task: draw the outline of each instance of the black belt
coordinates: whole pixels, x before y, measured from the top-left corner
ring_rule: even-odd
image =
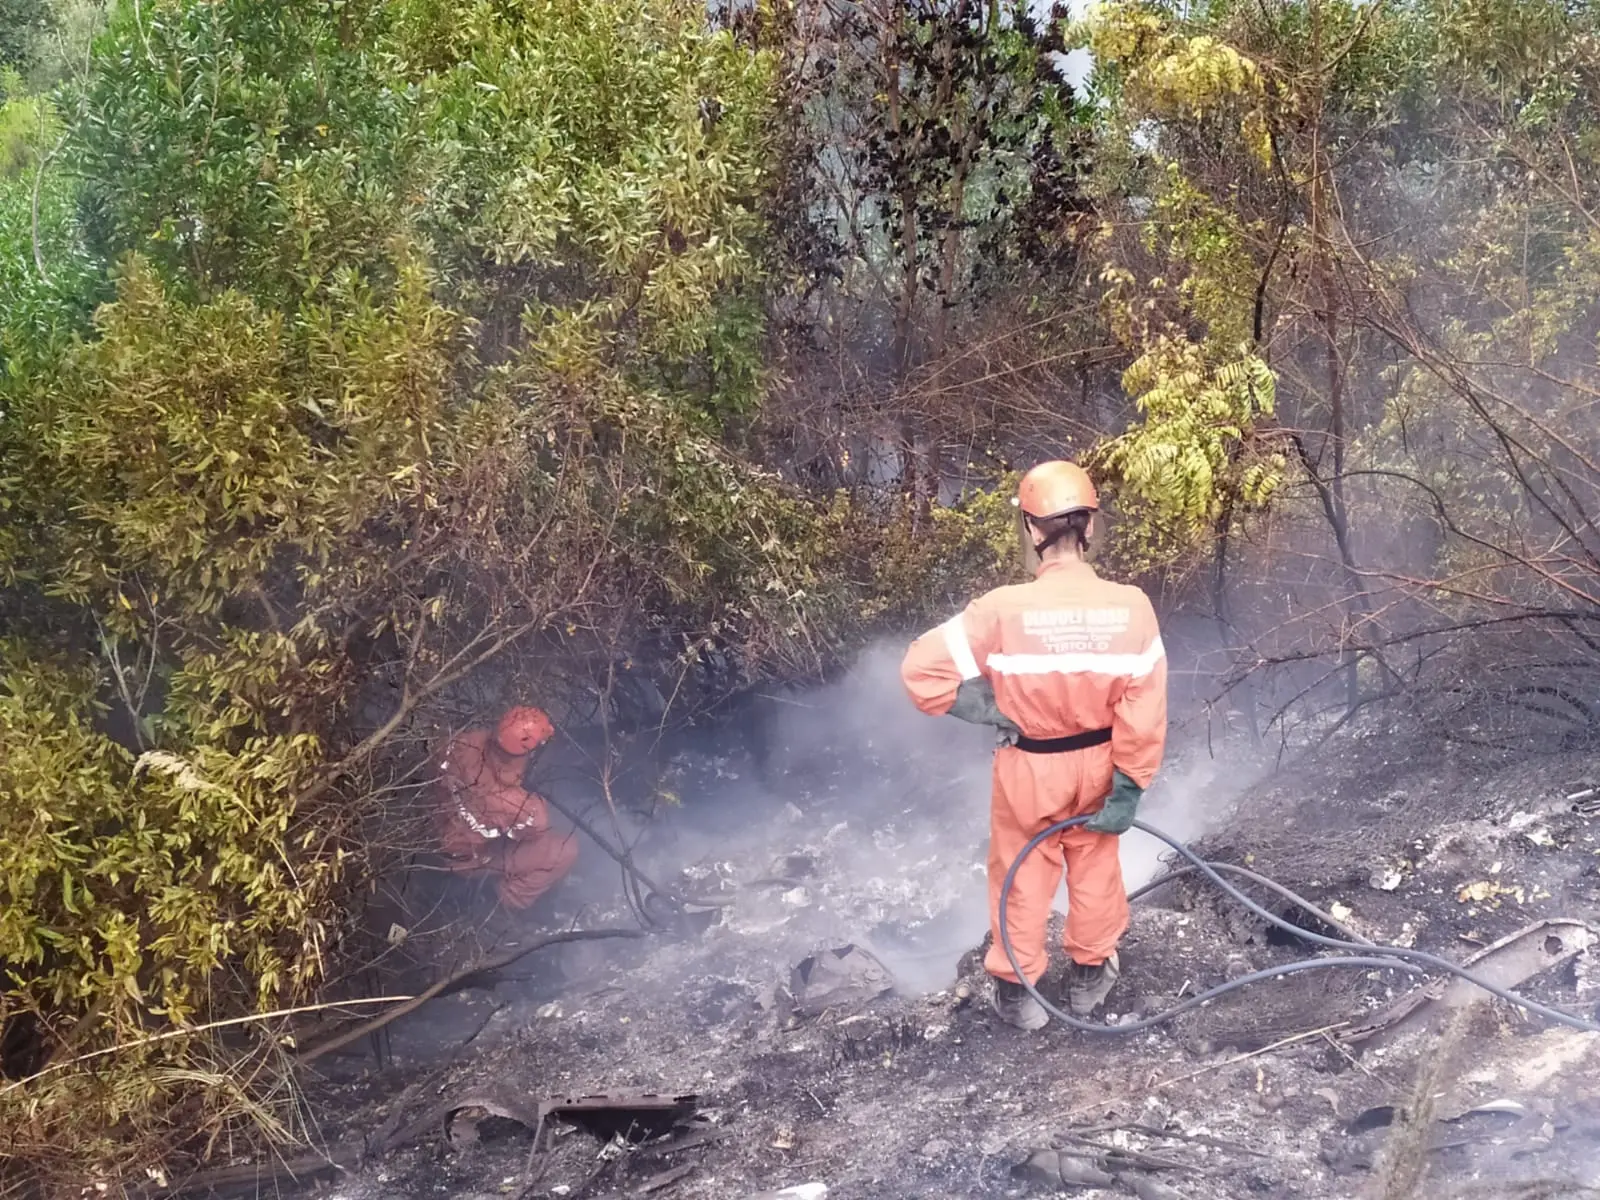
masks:
[[[1015,743],[1015,748],[1029,753],[1042,754],[1069,752],[1106,744],[1112,740],[1112,729],[1108,727],[1062,737],[1043,739],[1020,736]]]

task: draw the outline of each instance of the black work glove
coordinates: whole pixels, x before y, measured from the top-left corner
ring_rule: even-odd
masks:
[[[1119,769],[1114,769],[1112,789],[1102,807],[1083,827],[1090,832],[1119,835],[1127,831],[1133,824],[1143,789]]]
[[[998,709],[992,686],[987,679],[979,677],[963,681],[958,687],[955,700],[949,711],[949,715],[971,723],[992,726],[1001,732],[1003,744],[1012,745],[1021,734],[1021,729]]]

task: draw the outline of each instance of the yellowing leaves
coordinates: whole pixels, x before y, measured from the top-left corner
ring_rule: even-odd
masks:
[[[429,114],[450,154],[441,191],[456,198],[453,208],[470,215],[461,231],[467,241],[498,263],[537,263],[548,276],[561,267],[583,281],[580,289],[556,288],[536,305],[541,357],[552,369],[571,376],[612,360],[618,324],[630,326],[629,344],[674,360],[710,351],[722,357],[760,332],[712,320],[730,288],[757,272],[753,246],[762,222],[752,199],[764,184],[773,120],[775,63],[766,52],[753,53],[678,0],[597,0],[593,4],[533,3],[502,9],[467,3],[444,5],[453,29],[449,61],[431,61]],[[716,120],[705,117],[709,98],[715,99]]]
[[[1241,135],[1262,171],[1270,170],[1273,166],[1274,150],[1271,128],[1263,109],[1257,106],[1246,113],[1241,123]]]
[[[1130,86],[1143,90],[1156,110],[1177,114],[1200,115],[1216,107],[1225,99],[1240,95],[1251,95],[1259,88],[1260,78],[1255,64],[1232,48],[1207,35],[1190,38],[1168,38],[1159,43],[1159,49],[1140,60],[1130,75]]]
[[[1509,885],[1489,880],[1479,880],[1464,885],[1457,890],[1458,902],[1485,905],[1491,908],[1498,908],[1503,900],[1507,898],[1513,899],[1520,904],[1526,902],[1526,893],[1523,887],[1515,885]]]
[[[1097,62],[1120,73],[1123,100],[1131,110],[1142,110],[1156,118],[1198,118],[1232,105],[1243,110],[1239,132],[1263,168],[1272,165],[1261,70],[1253,59],[1208,33],[1188,37],[1174,32],[1166,20],[1139,3],[1100,3],[1074,28],[1072,42],[1088,47]]]
[[[1162,336],[1124,372],[1123,385],[1138,404],[1143,421],[1099,449],[1098,461],[1119,483],[1120,493],[1143,502],[1166,520],[1197,533],[1229,499],[1247,504],[1265,504],[1281,481],[1281,464],[1271,457],[1252,461],[1240,458],[1239,451],[1252,434],[1257,419],[1273,412],[1276,381],[1269,367],[1242,347],[1233,358],[1216,365],[1207,361],[1205,346],[1182,339]]]

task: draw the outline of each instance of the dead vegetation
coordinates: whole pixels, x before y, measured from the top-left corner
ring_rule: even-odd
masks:
[[[483,989],[463,1047],[449,1049],[443,999],[405,1018],[394,1056],[375,1076],[360,1057],[326,1056],[313,1092],[331,1145],[374,1129],[410,1129],[417,1141],[368,1156],[328,1184],[340,1198],[492,1192],[505,1183],[528,1197],[742,1197],[793,1184],[826,1183],[829,1197],[1021,1195],[1046,1167],[1083,1189],[1159,1198],[1466,1196],[1492,1172],[1503,1195],[1583,1196],[1584,1171],[1600,1148],[1600,1094],[1591,1094],[1594,1036],[1544,1026],[1495,1001],[1453,1010],[1399,976],[1325,974],[1260,985],[1146,1036],[1089,1039],[1052,1030],[1031,1043],[994,1024],[985,1007],[977,959],[982,907],[967,910],[967,955],[948,934],[945,981],[930,995],[885,996],[840,980],[806,999],[795,994],[824,976],[790,969],[818,951],[856,943],[901,971],[919,950],[914,933],[963,908],[982,827],[981,772],[943,793],[920,789],[882,748],[863,763],[848,746],[823,763],[804,749],[806,786],[742,759],[702,760],[677,785],[694,788],[700,804],[658,817],[637,849],[646,872],[704,896],[718,882],[729,899],[705,933],[616,945],[601,956]],[[1400,884],[1370,873],[1321,873],[1333,858],[1274,858],[1270,841],[1253,865],[1285,881],[1361,934],[1467,959],[1540,919],[1572,915],[1600,835],[1560,790],[1593,761],[1570,755],[1540,765],[1477,774],[1479,796],[1425,853],[1398,819],[1365,840],[1375,863],[1406,864]],[[1305,954],[1183,885],[1141,900],[1125,952],[1123,1004],[1138,1013],[1236,973]],[[1265,804],[1329,846],[1340,845],[1339,798],[1371,790],[1375,766],[1358,741],[1330,741],[1319,768],[1247,792],[1237,813]],[[616,1104],[641,1094],[695,1096],[695,1117],[635,1144],[548,1120],[534,1160],[529,1124],[561,1097],[609,1095]],[[1600,1000],[1571,974],[1587,950],[1525,983],[1537,997],[1570,1007]],[[1400,766],[1382,773],[1393,789],[1421,795],[1434,773]],[[1195,792],[1153,798],[1152,821],[1208,798]],[[352,1103],[351,1090],[377,1087],[375,1108]],[[470,1120],[459,1129],[436,1114],[452,1104]],[[1225,855],[1232,826],[1225,824],[1206,843]]]

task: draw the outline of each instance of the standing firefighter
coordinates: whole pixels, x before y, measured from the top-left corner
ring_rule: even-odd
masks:
[[[1023,553],[1036,575],[1033,582],[993,590],[911,645],[901,668],[906,688],[921,711],[997,727],[1006,737],[994,760],[988,869],[992,940],[984,966],[995,979],[993,1007],[1003,1020],[1027,1031],[1044,1027],[1048,1014],[1017,980],[1000,939],[998,908],[1005,874],[1032,836],[1064,818],[1094,813],[1091,820],[1041,844],[1017,873],[1008,906],[1008,932],[1019,963],[1034,984],[1047,968],[1046,927],[1057,886],[1064,870],[1070,899],[1063,944],[1072,961],[1067,996],[1074,1015],[1087,1016],[1104,1000],[1119,977],[1116,947],[1127,926],[1129,910],[1120,868],[1118,836],[1132,825],[1139,800],[1163,758],[1167,708],[1165,655],[1151,603],[1139,588],[1102,580],[1084,559],[1095,524],[1097,497],[1089,476],[1075,464],[1056,460],[1033,467],[1021,481],[1017,498]]]
[[[577,842],[551,829],[545,799],[522,786],[529,757],[554,734],[553,727],[543,710],[518,706],[506,712],[495,729],[476,729],[452,738],[438,764],[441,799],[439,810],[441,848],[454,871],[486,874],[495,879],[501,903],[511,909],[525,909],[568,874],[577,856]]]

